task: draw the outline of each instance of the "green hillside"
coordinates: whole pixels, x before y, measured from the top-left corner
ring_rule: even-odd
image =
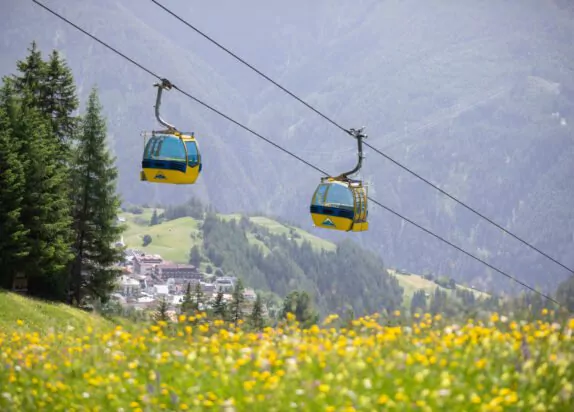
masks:
[[[451,294],[454,292],[450,289],[445,288],[432,281],[424,278],[423,276],[415,274],[399,272],[393,269],[387,269],[387,272],[391,275],[396,277],[404,291],[404,302],[407,303],[415,292],[419,290],[423,290],[428,293],[431,294],[438,288]],[[491,295],[487,293],[483,292],[460,285],[456,284],[456,288],[471,291],[474,293],[477,298],[485,298]]]
[[[127,229],[124,235],[124,241],[127,247],[136,249],[153,254],[159,254],[165,259],[178,263],[189,263],[190,248],[196,246],[203,251],[203,260],[200,267],[204,270],[209,264],[214,270],[219,267],[205,253],[204,236],[202,229],[203,220],[193,218],[188,216],[162,222],[156,225],[150,226],[154,209],[148,208],[142,208],[140,213],[123,212],[118,215],[124,219]],[[277,245],[273,238],[262,236],[257,233],[259,229],[267,230],[270,235],[278,237],[285,236],[288,241],[300,247],[307,241],[314,252],[328,251],[336,253],[337,245],[313,235],[300,228],[281,223],[268,217],[260,216],[247,217],[251,225],[244,228],[247,241],[249,245],[259,247],[263,256],[268,256]],[[387,269],[388,274],[394,277],[403,291],[403,305],[408,306],[413,293],[418,290],[424,290],[432,294],[437,287],[451,294],[451,290],[442,287],[433,282],[415,274],[406,275],[398,273],[391,269]],[[215,214],[218,218],[227,223],[234,221],[238,223],[242,218],[242,214]],[[254,281],[253,287],[262,288],[263,276],[250,278]],[[152,236],[152,241],[148,246],[143,246],[143,239],[146,234]],[[325,285],[322,290],[316,290],[317,295],[324,294],[330,287]],[[481,292],[474,291],[477,297],[489,296]],[[158,207],[157,212],[160,216],[165,210]],[[307,279],[302,281],[304,286],[309,280],[307,276],[302,276]],[[252,273],[246,273],[247,278],[251,277]],[[289,282],[294,288],[298,284]],[[226,269],[237,270],[234,266]],[[465,288],[458,284],[456,288]]]
[[[33,332],[45,332],[51,329],[60,330],[70,327],[80,330],[86,330],[87,326],[95,328],[103,328],[111,326],[112,322],[100,317],[64,304],[54,303],[28,298],[17,294],[5,292],[0,289],[0,331],[9,331],[23,328],[28,331]],[[23,326],[18,324],[23,322]]]
[[[189,259],[189,250],[195,245],[202,247],[203,243],[201,231],[198,227],[200,221],[190,217],[184,217],[164,222],[153,226],[149,225],[154,209],[144,208],[142,214],[123,212],[118,215],[126,220],[127,229],[124,233],[124,242],[128,248],[135,248],[151,254],[159,254],[166,259],[178,263],[187,263]],[[299,228],[283,224],[264,216],[249,217],[249,221],[256,225],[267,229],[274,235],[280,236],[284,235],[289,236],[292,230],[296,235],[295,242],[300,245],[304,241],[309,241],[315,251],[325,250],[334,252],[337,246],[333,243],[313,235]],[[247,237],[251,245],[259,245],[265,254],[269,252],[267,245],[256,238],[252,232],[248,232]],[[234,220],[239,221],[241,214],[217,214],[218,217],[227,222]],[[143,246],[143,238],[148,233],[153,239],[151,244]],[[157,209],[158,214],[164,209]]]

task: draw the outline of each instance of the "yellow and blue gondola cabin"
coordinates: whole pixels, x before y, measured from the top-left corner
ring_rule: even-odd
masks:
[[[367,192],[361,181],[351,180],[347,180],[343,181],[332,178],[324,178],[317,188],[313,196],[310,208],[310,211],[314,225],[321,228],[342,231],[350,231],[359,232],[368,230],[367,212]]]
[[[147,143],[145,147],[142,163],[141,180],[154,183],[177,184],[194,184],[196,181],[202,169],[201,157],[197,143],[193,135],[181,134],[177,132],[173,133],[162,133],[160,132],[153,135]]]

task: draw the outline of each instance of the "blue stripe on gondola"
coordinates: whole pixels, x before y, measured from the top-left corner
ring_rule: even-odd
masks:
[[[175,170],[180,171],[185,173],[186,169],[186,162],[182,162],[165,160],[160,160],[144,159],[142,162],[142,168],[146,169],[147,168],[154,169]]]
[[[354,213],[352,210],[348,210],[339,208],[322,206],[316,205],[310,205],[310,212],[316,214],[346,218],[350,219],[354,219]]]

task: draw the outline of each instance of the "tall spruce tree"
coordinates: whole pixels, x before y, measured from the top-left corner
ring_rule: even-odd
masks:
[[[187,314],[191,312],[193,305],[193,299],[191,291],[191,282],[188,282],[186,287],[186,291],[183,298],[182,304],[180,309],[182,314]]]
[[[190,250],[189,256],[189,263],[197,268],[199,268],[201,263],[201,254],[198,246],[194,245]]]
[[[263,316],[263,306],[260,294],[257,294],[256,297],[249,320],[252,327],[257,330],[260,330],[264,327],[265,323]]]
[[[26,239],[28,231],[21,221],[22,204],[25,186],[25,163],[21,162],[18,155],[19,142],[13,138],[11,123],[5,108],[0,106],[0,242],[0,288],[11,289],[16,275],[20,273],[25,273],[25,259],[28,255],[29,249]]]
[[[120,206],[120,200],[116,192],[117,169],[114,164],[115,159],[111,156],[106,146],[106,127],[96,89],[90,92],[85,116],[82,122],[72,172],[76,188],[73,196],[74,242],[73,247],[75,258],[70,268],[71,290],[75,303],[80,304],[85,296],[98,297],[104,302],[108,300],[120,271],[113,265],[122,259],[122,250],[113,245],[119,238],[124,228],[116,225],[117,212]]]
[[[43,59],[34,41],[29,49],[29,55],[23,60],[16,63],[20,74],[13,76],[16,89],[24,98],[25,105],[36,108],[49,119],[54,136],[59,141],[60,149],[57,154],[62,162],[67,163],[70,155],[70,144],[75,134],[79,119],[72,114],[78,109],[79,103],[72,73],[66,62],[61,58],[59,53],[54,49],[46,63]]]
[[[154,209],[152,216],[150,220],[150,226],[156,225],[159,224],[159,220],[157,212],[157,209]]]
[[[50,56],[49,61],[44,64],[43,76],[41,85],[40,102],[40,110],[49,117],[51,121],[53,131],[58,139],[62,147],[62,156],[69,156],[69,145],[75,134],[76,128],[78,124],[78,118],[72,115],[78,108],[79,104],[72,72],[60,55],[55,49]]]
[[[24,105],[31,107],[40,108],[41,106],[42,93],[46,70],[46,64],[42,58],[41,52],[37,47],[35,40],[28,49],[29,55],[23,60],[17,62],[17,67],[20,75],[13,75],[15,90],[23,99]]]
[[[194,310],[198,311],[199,312],[204,304],[205,302],[204,294],[201,286],[201,282],[198,280],[195,285],[194,294]]]
[[[19,142],[19,157],[21,162],[26,161],[26,176],[20,216],[22,224],[29,230],[26,241],[30,256],[26,261],[25,273],[28,277],[28,292],[32,295],[53,300],[65,301],[67,284],[66,267],[72,257],[70,252],[71,226],[66,170],[58,164],[56,156],[58,149],[49,125],[45,118],[35,109],[26,105],[20,106],[12,105],[10,118],[14,140]]]
[[[220,317],[221,320],[225,320],[227,316],[227,308],[226,303],[224,299],[224,294],[222,290],[220,289],[217,293],[213,305],[213,314],[216,316]]]
[[[230,319],[236,327],[239,321],[243,319],[243,305],[245,301],[244,292],[244,287],[241,279],[239,278],[234,288],[232,295],[232,301],[230,307]]]

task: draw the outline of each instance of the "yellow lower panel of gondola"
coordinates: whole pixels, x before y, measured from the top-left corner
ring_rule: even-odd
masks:
[[[341,217],[319,214],[311,213],[313,223],[317,226],[325,229],[329,229],[343,231],[349,231],[353,224],[353,220],[345,217]]]
[[[194,184],[199,175],[199,166],[195,167],[188,167],[185,173],[177,170],[171,170],[148,168],[141,169],[140,178],[142,181],[146,181],[154,183],[175,184]]]
[[[369,226],[368,222],[358,222],[353,224],[353,220],[348,218],[342,217],[338,217],[327,215],[311,213],[312,218],[314,225],[326,229],[336,230],[341,231],[351,231],[356,232],[367,231]]]

